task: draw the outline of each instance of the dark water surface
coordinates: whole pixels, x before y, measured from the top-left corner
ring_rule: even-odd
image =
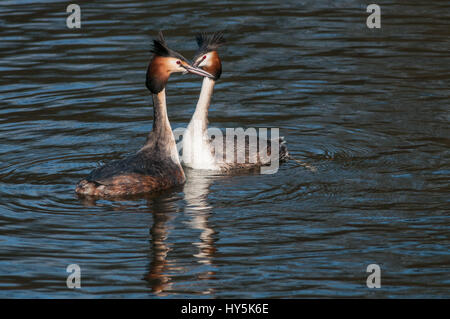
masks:
[[[450,297],[449,211],[450,154],[449,150],[450,8],[448,1],[378,1],[382,11],[382,29],[367,29],[366,5],[358,1],[185,1],[177,4],[167,1],[81,1],[82,27],[78,30],[66,28],[66,1],[0,1],[0,297],[241,297]],[[282,166],[276,174],[224,176],[188,171],[186,186],[162,194],[119,201],[83,201],[74,194],[74,184],[101,163],[127,156],[142,147],[152,122],[151,98],[144,85],[150,42],[159,28],[164,30],[169,44],[191,58],[196,48],[194,35],[201,31],[226,30],[227,45],[220,50],[224,71],[216,89],[209,117],[212,127],[277,127],[288,142],[290,154],[316,168],[316,173],[292,161]],[[168,110],[172,128],[185,127],[193,112],[201,84],[200,77],[174,75],[167,86]],[[381,265],[381,289],[366,288],[366,266],[373,263]],[[81,267],[81,289],[71,290],[66,287],[67,265],[74,263]]]

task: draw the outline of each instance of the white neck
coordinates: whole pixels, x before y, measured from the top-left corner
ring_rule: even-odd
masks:
[[[207,132],[208,120],[208,110],[211,102],[215,81],[209,78],[204,77],[200,94],[195,111],[187,128],[183,136],[183,161],[186,166],[201,169],[211,169],[214,161],[211,151],[211,146]]]
[[[215,81],[207,77],[204,77],[200,94],[195,111],[190,121],[189,126],[196,121],[200,121],[202,130],[203,131],[207,130],[208,120],[208,112],[215,83]]]

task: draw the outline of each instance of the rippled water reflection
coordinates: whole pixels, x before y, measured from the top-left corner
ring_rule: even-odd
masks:
[[[449,4],[443,2],[382,2],[382,30],[367,29],[365,6],[356,1],[264,1],[252,2],[226,1],[205,2],[131,1],[122,0],[82,2],[82,29],[70,30],[65,27],[66,1],[2,1],[0,5],[0,116],[0,297],[195,297],[449,297],[449,101]],[[82,201],[73,192],[75,183],[100,163],[120,158],[139,149],[151,127],[151,99],[144,85],[150,39],[162,28],[170,44],[190,58],[195,50],[194,36],[198,31],[225,30],[229,44],[221,49],[225,73],[217,84],[209,119],[214,127],[279,127],[293,155],[318,169],[314,173],[292,161],[282,166],[277,174],[224,176],[187,171],[186,186],[161,194],[118,201]],[[174,75],[167,89],[170,120],[173,128],[184,127],[191,117],[201,84],[197,77]],[[378,263],[382,270],[382,288],[375,291],[365,287],[367,264]],[[82,268],[82,289],[66,289],[66,265],[77,262]]]

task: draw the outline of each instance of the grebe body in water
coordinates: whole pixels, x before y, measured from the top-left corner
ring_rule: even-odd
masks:
[[[145,144],[137,153],[122,160],[116,160],[94,170],[84,179],[79,182],[76,187],[76,193],[80,195],[99,196],[121,196],[152,192],[166,189],[185,183],[185,175],[180,163],[173,133],[168,119],[166,105],[165,86],[171,74],[176,72],[197,74],[203,76],[212,76],[206,72],[191,66],[186,59],[176,52],[168,48],[161,32],[158,39],[153,41],[153,49],[151,50],[154,54],[147,70],[146,85],[152,94],[154,111],[153,126]]]
[[[182,160],[184,166],[195,169],[201,169],[221,171],[226,172],[236,170],[256,169],[271,164],[273,147],[276,147],[275,152],[278,152],[277,160],[281,162],[286,161],[289,157],[284,138],[264,140],[258,136],[256,140],[257,145],[256,152],[250,152],[250,138],[246,139],[244,144],[237,143],[237,137],[234,137],[234,143],[228,146],[234,148],[234,157],[230,160],[226,159],[227,149],[226,151],[227,143],[223,142],[223,147],[214,147],[211,139],[208,134],[208,112],[215,83],[220,78],[222,71],[222,64],[217,49],[225,43],[222,33],[216,33],[209,35],[205,34],[201,34],[196,37],[199,48],[193,60],[193,66],[200,68],[214,76],[212,77],[204,77],[198,102],[195,111],[187,128],[183,135],[183,153]],[[245,160],[241,162],[238,159],[238,153],[245,154]],[[260,145],[265,145],[265,149],[261,149]]]

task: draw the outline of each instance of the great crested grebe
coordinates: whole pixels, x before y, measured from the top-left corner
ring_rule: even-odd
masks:
[[[152,94],[154,114],[152,131],[148,135],[146,143],[137,153],[122,160],[116,160],[94,170],[84,179],[77,184],[75,192],[81,195],[102,196],[120,196],[151,192],[165,189],[185,183],[185,175],[180,163],[174,137],[167,114],[166,105],[165,87],[171,74],[179,72],[184,74],[188,72],[202,76],[212,76],[204,70],[191,66],[183,56],[168,47],[161,32],[159,32],[158,39],[153,41],[153,46],[151,50],[153,57],[147,68],[146,85]]]
[[[222,65],[217,49],[225,43],[222,32],[217,32],[209,35],[203,33],[196,36],[196,40],[199,48],[193,59],[193,66],[200,68],[214,76],[212,77],[204,76],[198,102],[194,113],[187,128],[184,133],[182,142],[183,150],[182,162],[184,166],[195,169],[201,169],[223,171],[228,171],[244,169],[253,169],[270,164],[272,150],[271,146],[277,147],[278,155],[276,159],[282,162],[288,159],[289,155],[283,138],[267,140],[257,137],[257,145],[261,145],[260,142],[265,142],[266,150],[258,149],[258,151],[253,153],[249,151],[249,140],[246,140],[244,145],[237,143],[234,137],[234,143],[228,147],[234,147],[234,154],[241,152],[245,152],[245,162],[238,161],[235,155],[232,160],[226,159],[226,143],[221,147],[213,147],[211,139],[208,134],[208,112],[215,83],[220,78],[222,71]]]

